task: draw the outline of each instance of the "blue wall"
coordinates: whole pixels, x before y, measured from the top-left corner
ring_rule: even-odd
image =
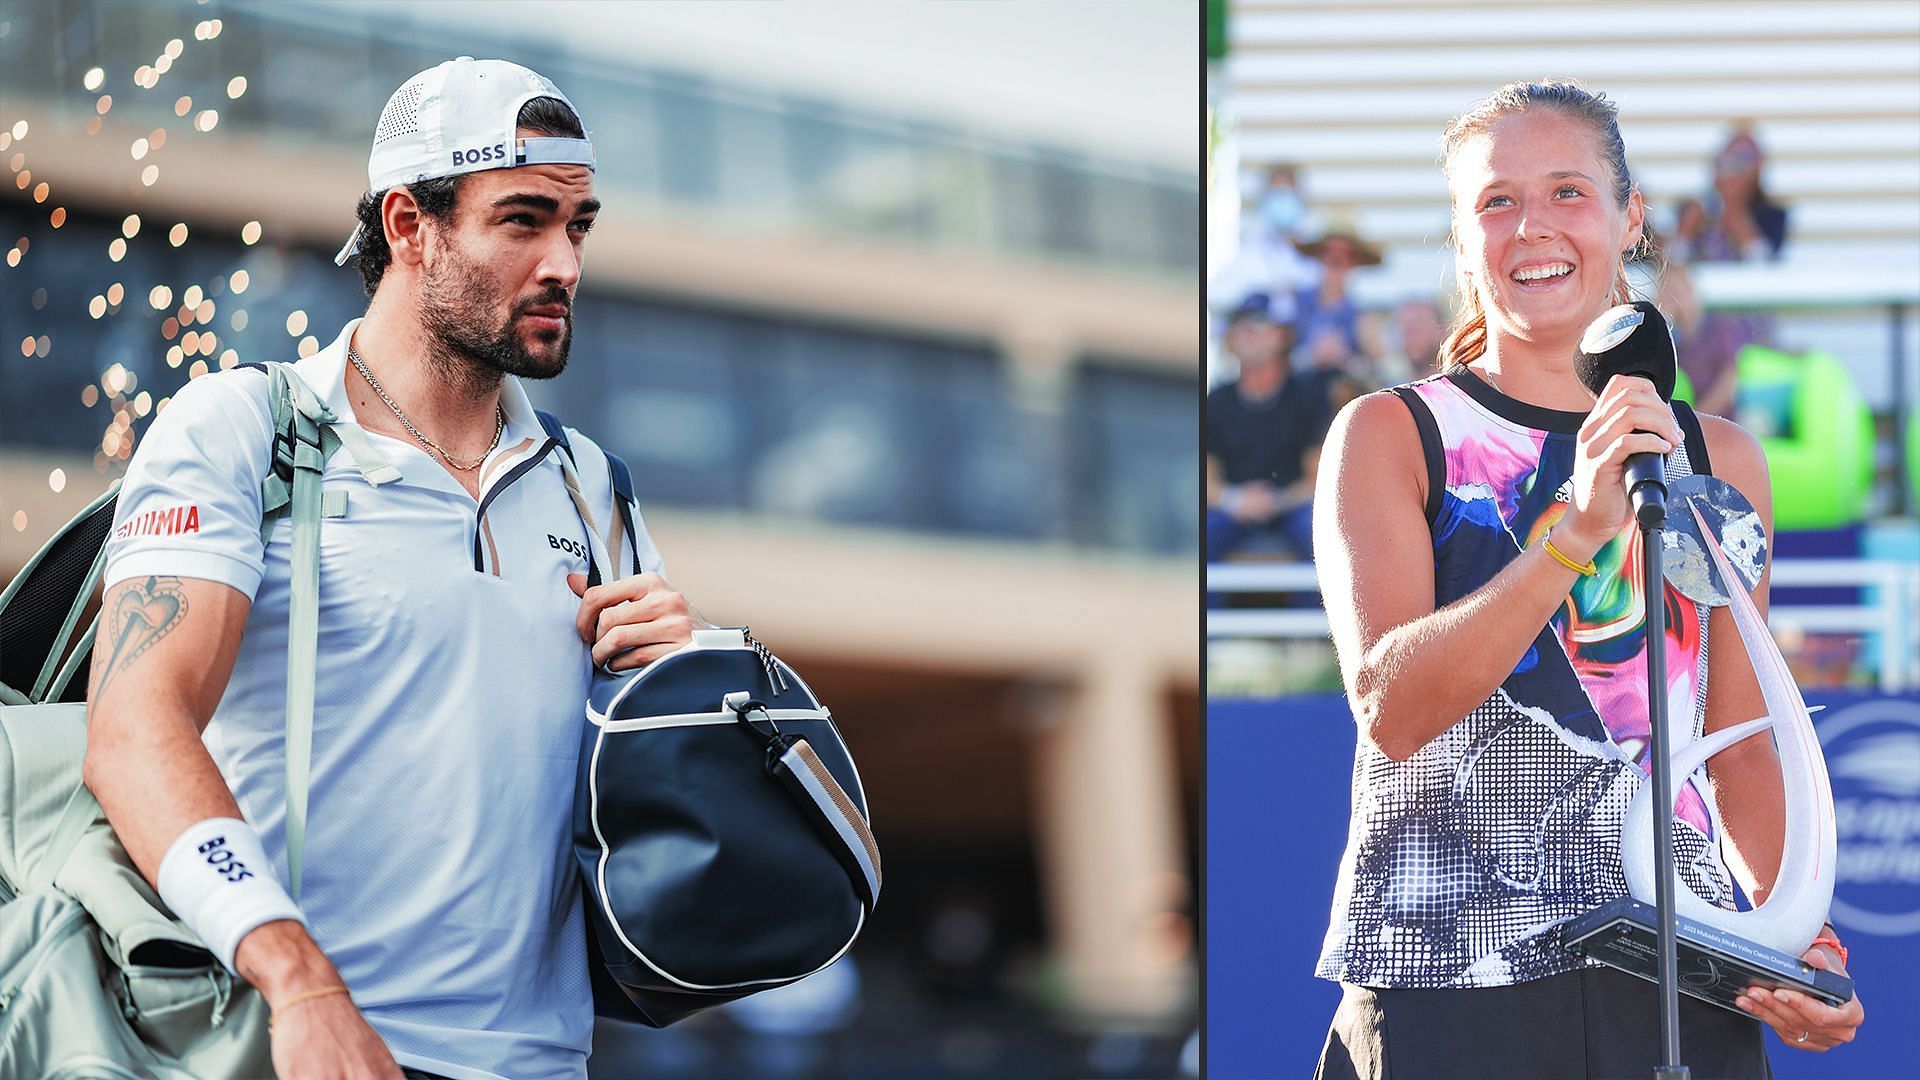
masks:
[[[1347,824],[1354,727],[1342,697],[1319,695],[1270,700],[1210,702],[1207,716],[1206,1075],[1215,1080],[1310,1076],[1339,996],[1338,987],[1312,977]],[[1841,844],[1835,915],[1868,1018],[1856,1043],[1824,1055],[1788,1050],[1769,1037],[1775,1073],[1782,1079],[1918,1076],[1920,974],[1920,698],[1808,692],[1809,705],[1828,705],[1815,716],[1832,774]]]

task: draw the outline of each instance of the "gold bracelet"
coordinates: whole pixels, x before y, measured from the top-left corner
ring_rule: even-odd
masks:
[[[274,1017],[296,1005],[318,998],[335,994],[350,994],[349,988],[343,985],[336,985],[296,995],[270,1010],[268,1025],[271,1032]]]
[[[1584,576],[1597,576],[1597,566],[1592,560],[1583,564],[1575,561],[1563,553],[1553,544],[1549,535],[1542,537],[1542,545],[1548,554],[1563,566]]]

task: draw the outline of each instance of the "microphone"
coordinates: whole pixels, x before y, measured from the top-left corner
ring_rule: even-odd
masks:
[[[1644,300],[1609,308],[1585,330],[1574,365],[1579,380],[1597,397],[1613,375],[1629,375],[1649,378],[1662,401],[1671,401],[1677,377],[1676,350],[1670,326],[1653,303]],[[1652,452],[1630,454],[1625,464],[1625,479],[1634,516],[1644,531],[1662,527],[1666,512],[1666,480],[1663,456]]]

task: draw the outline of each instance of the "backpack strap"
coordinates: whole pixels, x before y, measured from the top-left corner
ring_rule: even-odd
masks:
[[[285,738],[286,790],[286,838],[290,896],[299,903],[304,856],[304,836],[309,801],[317,656],[319,525],[324,513],[321,482],[327,460],[337,448],[345,447],[369,484],[380,485],[400,478],[399,469],[379,457],[357,425],[342,422],[296,374],[291,363],[266,363],[274,433],[272,464],[262,486],[262,538],[266,541],[280,515],[292,518]]]
[[[72,588],[72,598],[62,623],[48,645],[44,661],[23,698],[17,691],[0,695],[9,705],[61,700],[81,665],[88,659],[100,618],[96,615],[70,652],[69,644],[102,576],[106,561],[107,541],[121,482],[115,479],[106,491],[78,514],[41,548],[0,594],[0,610],[24,592],[43,559],[70,535],[73,543],[99,542],[99,547],[76,587],[55,580],[54,588]]]

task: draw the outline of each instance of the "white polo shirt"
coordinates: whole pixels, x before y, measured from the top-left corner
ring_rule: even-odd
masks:
[[[591,655],[574,627],[579,603],[564,576],[585,569],[585,525],[564,487],[559,460],[517,380],[504,379],[506,421],[499,445],[484,464],[479,502],[417,444],[368,432],[373,448],[401,471],[401,480],[372,487],[344,451],[328,462],[322,488],[346,493],[345,514],[320,527],[319,635],[312,777],[302,903],[316,940],[342,972],[360,1008],[403,1064],[458,1078],[584,1076],[593,1018],[570,820]],[[153,423],[130,464],[109,545],[106,582],[161,574],[224,582],[253,599],[234,672],[204,738],[208,749],[286,881],[284,739],[290,524],[283,519],[262,549],[259,490],[269,464],[270,416],[264,372],[248,369],[211,374],[185,385]],[[298,373],[342,419],[354,416],[345,391],[345,347],[357,319],[330,345],[295,365]],[[587,438],[569,431],[581,486],[603,542],[617,522],[604,454]],[[639,566],[657,572],[661,561],[636,513]],[[634,553],[624,551],[619,574],[633,573]]]

